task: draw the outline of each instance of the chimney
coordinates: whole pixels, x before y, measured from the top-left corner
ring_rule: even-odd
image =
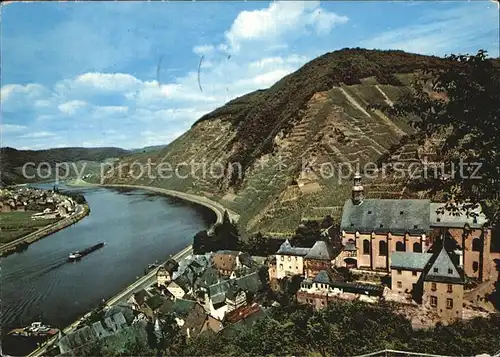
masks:
[[[361,184],[361,176],[359,172],[356,172],[354,176],[354,184],[352,190],[352,201],[354,205],[358,205],[361,204],[364,198],[364,189],[362,185]]]

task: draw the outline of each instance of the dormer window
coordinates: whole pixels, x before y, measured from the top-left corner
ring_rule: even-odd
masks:
[[[372,211],[368,211],[368,214],[372,214]]]
[[[439,218],[437,218],[437,222],[440,222],[442,220]]]
[[[405,213],[402,211],[400,211],[400,215],[403,215]]]
[[[448,274],[453,274],[453,271],[450,267],[448,270]]]
[[[434,273],[438,273],[438,269],[436,266],[433,270]]]
[[[413,228],[416,229],[418,228],[418,225],[414,225]]]
[[[383,228],[383,224],[380,224],[380,228]]]

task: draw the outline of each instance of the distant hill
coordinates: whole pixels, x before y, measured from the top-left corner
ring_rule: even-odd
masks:
[[[141,148],[133,149],[129,150],[133,153],[143,153],[148,152],[157,151],[166,147],[168,145],[164,144],[166,145],[160,145],[148,146]]]
[[[69,162],[84,162],[99,163],[111,158],[120,158],[131,153],[130,151],[119,148],[111,147],[90,148],[76,147],[47,149],[45,150],[19,150],[9,147],[0,148],[0,184],[6,185],[29,182],[22,174],[22,168],[25,163],[33,163],[37,165],[43,162],[46,162],[53,168],[56,163]],[[33,172],[34,171],[30,171],[30,176]]]

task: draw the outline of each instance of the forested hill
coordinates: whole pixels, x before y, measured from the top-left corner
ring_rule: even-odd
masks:
[[[128,150],[112,147],[85,148],[81,147],[75,147],[59,148],[40,150],[19,150],[9,147],[4,147],[0,149],[0,165],[1,177],[0,182],[5,185],[26,182],[22,175],[22,168],[25,163],[33,163],[36,165],[43,162],[47,162],[52,167],[57,163],[86,161],[99,163],[111,158],[120,158],[130,153]]]
[[[418,134],[409,123],[409,118],[393,117],[385,110],[373,109],[384,106],[389,108],[403,96],[410,93],[410,86],[416,75],[427,69],[442,69],[460,66],[459,62],[437,57],[406,53],[402,51],[380,51],[355,48],[339,50],[318,57],[265,90],[259,90],[235,99],[199,119],[190,130],[163,149],[156,152],[136,154],[124,159],[124,163],[137,161],[167,162],[174,167],[181,162],[204,163],[205,167],[221,162],[225,169],[222,175],[192,174],[191,167],[188,176],[164,178],[144,177],[137,179],[115,175],[106,180],[111,183],[124,183],[163,187],[208,196],[240,214],[240,224],[243,231],[250,232],[256,231],[285,233],[294,229],[301,220],[322,218],[326,215],[339,215],[344,201],[350,196],[351,180],[339,179],[338,171],[342,167],[370,164],[377,165],[384,161],[398,161],[406,165],[421,161],[423,156],[433,154],[433,148],[419,141]],[[425,193],[406,190],[407,180],[387,177],[364,182],[367,195],[376,198],[404,198],[419,197]],[[444,95],[427,88],[430,96],[439,97]],[[322,167],[332,168],[333,173],[322,171]]]

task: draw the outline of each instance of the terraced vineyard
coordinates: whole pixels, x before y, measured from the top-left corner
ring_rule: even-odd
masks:
[[[351,175],[358,169],[365,174],[363,183],[368,197],[393,198],[424,197],[426,192],[413,192],[406,187],[411,180],[409,173],[415,163],[420,163],[425,151],[418,144],[414,131],[407,120],[390,118],[383,111],[368,109],[375,105],[391,105],[409,90],[407,86],[414,74],[404,61],[414,61],[412,70],[417,71],[427,61],[439,63],[440,59],[396,52],[402,59],[395,67],[409,71],[389,74],[386,62],[372,62],[381,53],[391,59],[385,52],[358,50],[346,50],[355,54],[352,60],[359,61],[363,57],[368,69],[360,71],[367,75],[349,84],[343,81],[333,82],[328,76],[342,77],[336,71],[345,71],[344,62],[333,65],[324,58],[337,58],[335,53],[321,57],[281,80],[268,90],[251,93],[236,99],[200,119],[189,131],[162,150],[128,157],[122,163],[142,162],[167,163],[174,169],[180,164],[179,175],[173,174],[171,178],[148,178],[134,179],[127,175],[118,178],[116,169],[109,173],[108,183],[128,183],[161,187],[210,197],[240,214],[239,224],[244,232],[291,232],[303,219],[319,219],[329,214],[339,220],[344,201],[351,195]],[[314,82],[315,75],[322,84]],[[383,164],[390,168],[382,171]],[[307,98],[302,104],[295,102]],[[395,83],[388,83],[388,77]]]

